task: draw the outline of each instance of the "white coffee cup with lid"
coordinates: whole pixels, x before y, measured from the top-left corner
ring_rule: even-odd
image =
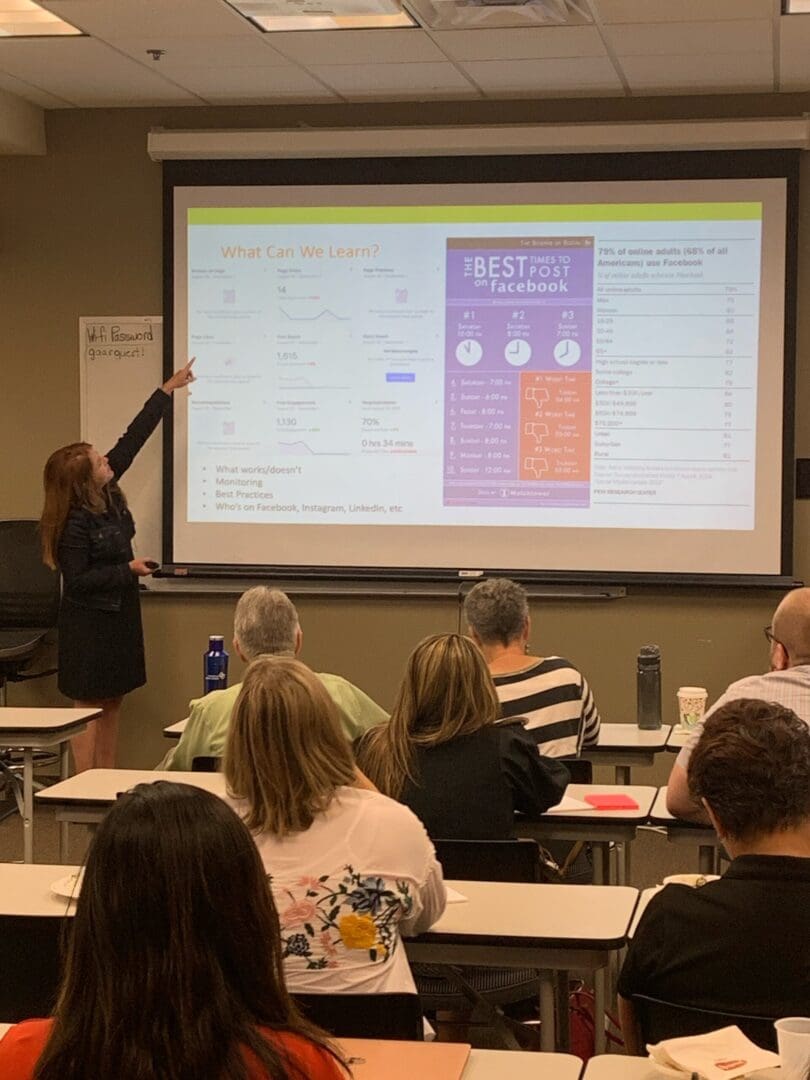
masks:
[[[700,722],[705,714],[708,696],[708,691],[702,687],[686,686],[678,689],[677,694],[679,713],[680,726],[685,729],[691,729]]]

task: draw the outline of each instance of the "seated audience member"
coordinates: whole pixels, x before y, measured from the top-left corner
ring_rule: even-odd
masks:
[[[498,724],[499,705],[493,682],[479,648],[469,639],[453,633],[428,637],[419,643],[409,658],[390,721],[367,732],[357,743],[358,763],[380,790],[410,807],[422,821],[431,836],[438,839],[507,839],[513,835],[515,810],[536,818],[561,800],[570,776],[562,764],[538,755],[532,733],[526,732],[519,722]]]
[[[732,684],[707,712],[704,720],[728,703],[744,698],[749,698],[776,703],[794,711],[804,722],[810,725],[810,587],[791,590],[782,600],[773,615],[772,624],[765,628],[765,636],[769,644],[770,670],[764,674],[745,677]],[[704,809],[691,798],[687,777],[689,760],[704,728],[699,723],[680,752],[672,769],[667,788],[667,808],[676,817],[707,824],[708,820]]]
[[[400,936],[423,932],[442,914],[446,900],[442,874],[431,843],[418,819],[406,808],[379,793],[357,772],[336,706],[317,677],[296,659],[261,657],[250,665],[233,713],[223,767],[235,807],[253,833],[275,897],[281,924],[283,958],[287,985],[293,992],[414,992],[414,984]]]
[[[234,617],[234,647],[241,658],[247,662],[261,655],[297,656],[302,649],[303,635],[295,606],[283,592],[264,586],[257,586],[245,592],[238,601]],[[158,765],[157,769],[191,770],[194,757],[202,756],[220,757],[223,752],[232,710],[241,688],[239,683],[221,691],[215,691],[191,702],[191,710],[187,725],[178,743]],[[351,741],[370,727],[388,720],[388,714],[359,688],[340,676],[327,673],[316,674],[336,704],[345,736]]]
[[[807,1014],[810,997],[810,967],[807,950],[810,934],[810,728],[792,712],[778,704],[743,699],[722,706],[705,723],[705,729],[690,758],[688,776],[691,793],[703,806],[732,859],[724,876],[697,889],[673,883],[652,897],[636,931],[619,982],[620,1004],[629,1053],[640,1052],[631,998],[638,994],[698,1009],[775,1018]]]
[[[494,680],[504,720],[519,716],[525,717],[525,726],[532,734],[541,754],[553,757],[577,756],[583,747],[595,745],[599,738],[600,717],[586,679],[568,660],[558,656],[537,657],[528,654],[531,626],[527,596],[522,586],[507,579],[495,578],[478,583],[468,594],[464,602],[464,612],[470,634],[482,651]]]
[[[0,1042],[0,1075],[5,1080],[152,1080],[156,1077],[220,1080],[338,1080],[345,1076],[325,1035],[302,1018],[290,998],[283,981],[278,918],[262,865],[247,829],[222,799],[191,786],[159,782],[140,785],[118,798],[99,827],[89,853],[70,938],[64,975],[53,1018],[15,1024]]]

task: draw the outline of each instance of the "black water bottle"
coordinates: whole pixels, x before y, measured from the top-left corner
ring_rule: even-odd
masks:
[[[659,647],[655,645],[646,645],[641,647],[637,659],[637,725],[639,729],[650,730],[660,729],[662,725],[661,706],[661,656]]]

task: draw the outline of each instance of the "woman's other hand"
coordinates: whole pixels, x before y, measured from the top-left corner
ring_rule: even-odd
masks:
[[[152,560],[134,559],[128,565],[132,573],[139,577],[148,576],[152,574],[155,568],[153,565],[149,565]]]

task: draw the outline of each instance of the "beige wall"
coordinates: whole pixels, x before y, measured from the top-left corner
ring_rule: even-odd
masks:
[[[48,156],[0,159],[0,459],[0,517],[38,516],[42,463],[53,448],[79,437],[77,319],[80,314],[158,313],[161,309],[161,169],[146,156],[146,133],[150,127],[268,127],[306,123],[316,126],[468,123],[798,114],[810,108],[808,96],[730,98],[419,106],[375,106],[327,108],[54,111],[48,115]],[[655,641],[663,647],[666,708],[674,709],[674,691],[680,683],[704,684],[714,696],[732,679],[763,666],[767,657],[761,629],[769,620],[775,596],[756,592],[689,593],[643,590],[625,599],[609,602],[535,603],[533,645],[537,651],[567,654],[587,672],[605,720],[631,719],[634,706],[634,657],[640,643]],[[299,602],[305,633],[305,658],[315,668],[345,674],[389,706],[403,661],[413,643],[426,633],[456,628],[458,611],[454,600],[341,600],[306,597]],[[220,596],[168,597],[148,597],[143,605],[150,681],[126,705],[120,764],[141,767],[153,764],[166,749],[160,729],[184,715],[188,699],[200,691],[202,654],[208,632],[231,634],[233,599]],[[805,166],[802,180],[803,208],[800,224],[798,402],[806,401],[810,378],[810,309],[803,298],[810,257],[810,173]],[[796,504],[796,575],[810,578],[810,502]],[[53,679],[9,689],[10,703],[60,702]],[[797,454],[810,457],[810,419],[797,407]]]

